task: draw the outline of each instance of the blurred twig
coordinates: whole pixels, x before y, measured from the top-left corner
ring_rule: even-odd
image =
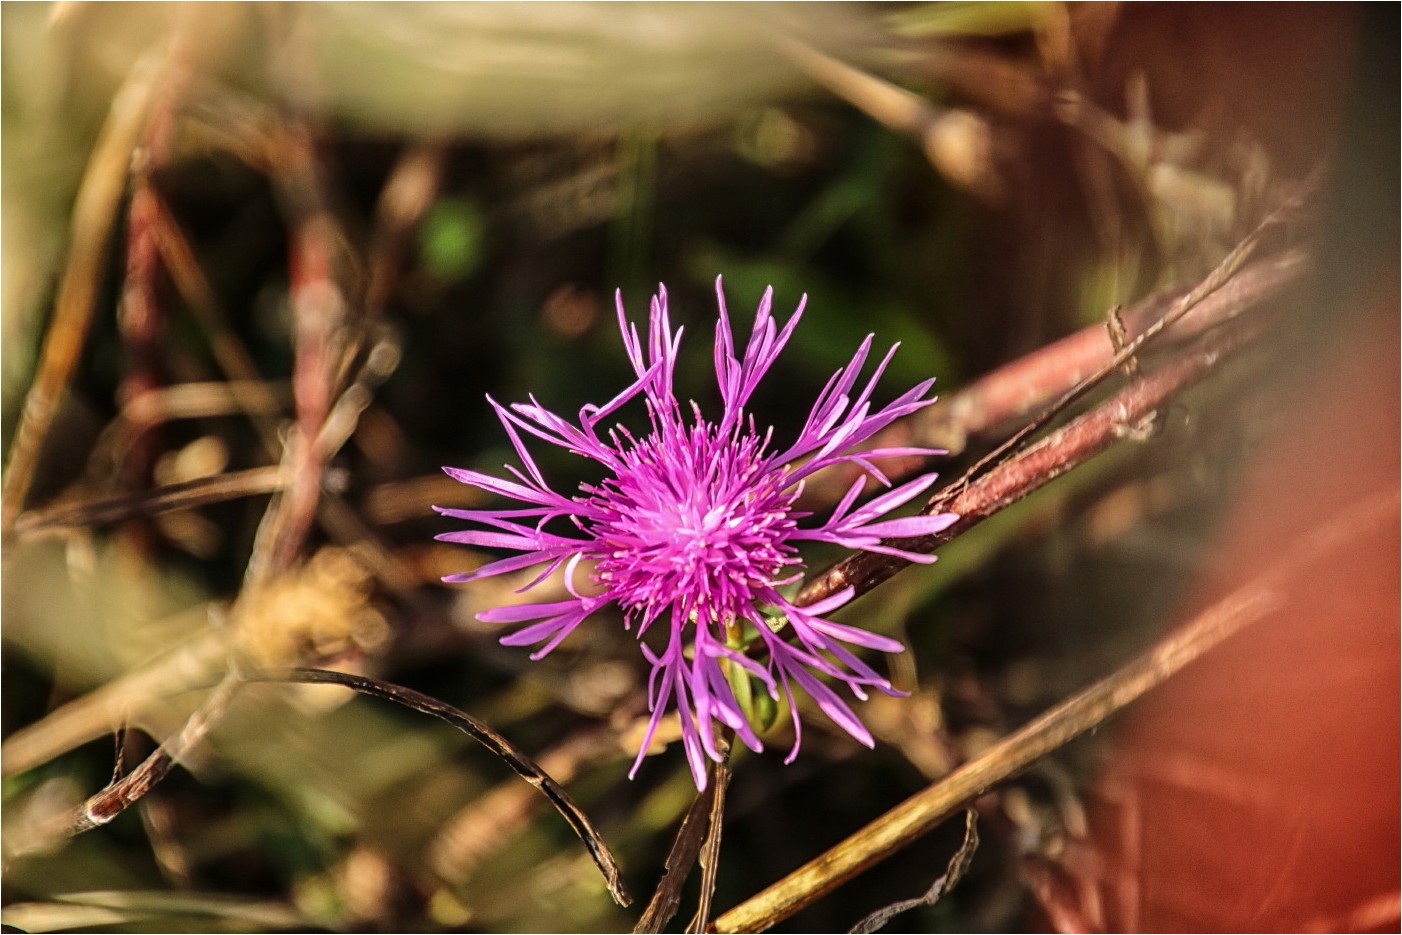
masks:
[[[0,498],[0,530],[8,535],[25,503],[58,403],[81,357],[101,280],[103,264],[122,194],[125,189],[132,151],[141,134],[155,90],[161,85],[164,69],[147,60],[133,68],[112,102],[108,118],[95,145],[74,204],[69,251],[51,322],[44,339],[37,370],[16,428]]]
[[[18,844],[7,856],[12,857],[47,848],[62,840],[106,824],[153,789],[185,754],[199,744],[224,712],[240,684],[239,680],[232,675],[225,678],[187,721],[179,733],[165,741],[134,771],[115,781],[77,807],[59,815],[48,827],[43,829],[30,840]]]
[[[993,141],[991,128],[983,117],[970,111],[941,107],[888,81],[854,67],[791,38],[781,38],[778,43],[782,52],[817,82],[886,126],[915,138],[932,164],[950,180],[993,201],[1001,197],[1003,189],[993,163]]]
[[[0,760],[0,776],[12,776],[37,767],[78,746],[108,733],[125,718],[132,723],[142,722],[154,704],[195,684],[206,682],[227,661],[229,649],[223,631],[211,629],[195,639],[182,644],[169,653],[50,712],[43,719],[16,732],[5,739]],[[193,612],[207,614],[206,608],[198,608]]]
[[[383,187],[376,208],[376,226],[370,249],[369,272],[366,294],[366,312],[373,316],[381,316],[391,295],[410,239],[422,218],[432,204],[441,184],[448,150],[445,142],[438,140],[425,140],[407,147]]]
[[[160,363],[160,345],[166,319],[162,301],[162,270],[153,220],[157,198],[151,186],[152,164],[163,162],[168,146],[171,91],[166,90],[148,122],[145,145],[135,155],[127,224],[125,273],[117,319],[129,364],[117,389],[117,399],[123,402],[142,396],[159,388],[163,381]],[[134,436],[123,451],[124,473],[130,483],[141,486],[146,483],[158,454],[157,439],[152,431],[145,431]]]
[[[200,419],[244,413],[260,417],[278,415],[285,406],[286,389],[255,380],[245,381],[228,380],[174,384],[144,393],[126,402],[119,416],[127,431],[134,432],[161,422],[183,419]]]
[[[103,928],[158,930],[174,916],[196,917],[203,931],[301,931],[315,928],[313,921],[290,904],[272,900],[256,900],[204,892],[175,893],[162,891],[115,890],[68,892],[53,896],[53,902],[21,902],[4,907],[5,931],[56,932]]]
[[[1328,553],[1384,523],[1396,522],[1400,497],[1390,489],[1367,497],[1301,538],[1280,562],[1199,614],[1113,674],[1060,703],[769,888],[722,915],[713,927],[720,932],[756,932],[766,930],[928,831],[966,803],[1103,722],[1241,630],[1284,608],[1285,587]]]
[[[24,513],[15,524],[15,532],[25,535],[49,529],[107,524],[138,516],[146,516],[203,506],[236,498],[277,492],[286,486],[286,475],[282,466],[272,465],[171,484],[145,491],[57,506]]]
[[[315,519],[327,460],[334,452],[319,444],[333,401],[338,377],[358,348],[360,338],[359,295],[342,280],[347,272],[349,250],[331,207],[311,130],[303,122],[291,120],[284,130],[273,180],[289,215],[290,300],[294,326],[293,394],[296,426],[285,444],[283,459],[292,481],[286,492],[274,500],[259,527],[248,569],[249,581],[261,581],[292,566]]]

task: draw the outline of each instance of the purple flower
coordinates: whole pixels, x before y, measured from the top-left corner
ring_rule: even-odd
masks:
[[[563,566],[567,600],[500,607],[478,615],[484,622],[526,624],[500,640],[504,645],[540,645],[531,658],[545,656],[594,612],[616,603],[652,668],[648,691],[651,721],[630,775],[635,775],[661,719],[673,703],[679,712],[683,743],[698,789],[705,786],[705,757],[720,761],[714,738],[716,722],[729,728],[755,752],[763,748],[734,689],[742,681],[789,704],[796,736],[787,763],[799,750],[800,727],[792,693],[797,685],[838,725],[869,748],[873,738],[824,677],[842,682],[861,700],[867,688],[898,694],[853,648],[901,652],[900,642],[825,618],[854,595],[850,588],[810,606],[796,607],[778,590],[803,576],[796,543],[813,540],[932,562],[934,557],[889,546],[882,539],[935,533],[955,522],[955,514],[882,519],[930,487],[937,475],[924,474],[856,507],[867,474],[889,488],[892,484],[873,463],[881,458],[939,453],[915,448],[857,449],[890,423],[933,402],[925,397],[934,381],[924,381],[881,409],[874,409],[870,395],[897,347],[893,346],[858,391],[858,380],[874,340],[869,335],[848,364],[829,379],[793,444],[779,449],[746,411],[747,401],[799,323],[807,296],[782,329],[770,315],[772,289],[765,292],[743,355],[738,356],[719,278],[714,357],[723,410],[718,421],[708,421],[694,401],[683,407],[674,394],[673,379],[682,332],[669,324],[665,286],[653,300],[646,344],[617,301],[620,329],[637,379],[603,406],[584,405],[575,424],[535,401],[503,407],[490,398],[524,468],[508,467],[514,481],[446,466],[445,472],[459,481],[520,502],[518,509],[437,510],[479,527],[437,538],[518,553],[444,581],[469,581],[543,565],[525,592]],[[568,497],[551,489],[522,441],[522,432],[598,462],[605,476]],[[845,461],[863,470],[826,522],[803,524],[812,515],[795,507],[806,477]],[[651,426],[641,435],[603,422],[641,395]],[[665,635],[651,646],[641,641],[656,621],[665,618]],[[586,594],[577,587],[580,572],[595,582]]]

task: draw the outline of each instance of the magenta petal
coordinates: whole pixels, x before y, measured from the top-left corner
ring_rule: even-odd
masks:
[[[887,653],[901,653],[905,647],[898,640],[858,628],[830,621],[814,618],[809,621],[811,626],[825,634],[852,644]]]
[[[932,516],[917,516],[873,523],[862,527],[862,532],[883,538],[898,537],[914,537],[934,534],[947,528],[959,519],[956,514],[940,514]]]
[[[520,555],[510,556],[490,563],[479,568],[474,572],[461,576],[453,576],[457,581],[471,581],[522,570],[550,562],[559,563],[560,557],[540,552],[529,552]]]
[[[553,615],[562,614],[580,607],[581,602],[576,600],[549,603],[537,603],[502,606],[485,610],[477,614],[479,620],[490,623],[511,623],[537,619]]]
[[[874,748],[874,741],[867,729],[850,709],[832,690],[801,668],[796,668],[791,672],[794,678],[814,700],[822,711],[836,724],[858,741],[869,748]]]
[[[831,612],[843,606],[851,600],[855,594],[855,587],[849,586],[819,601],[801,608],[796,608],[787,602],[782,602],[782,606],[791,614],[796,614],[803,617],[819,617]]]

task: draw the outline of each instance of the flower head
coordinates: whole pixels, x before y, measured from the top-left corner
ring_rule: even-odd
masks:
[[[896,695],[889,682],[857,656],[854,647],[899,653],[903,646],[894,640],[825,618],[854,595],[850,588],[806,608],[793,605],[778,589],[803,575],[796,543],[811,540],[894,554],[922,564],[934,558],[886,544],[884,538],[932,534],[954,523],[955,514],[882,519],[932,485],[936,474],[921,475],[856,507],[868,475],[890,489],[891,483],[873,462],[889,457],[938,453],[918,448],[859,449],[881,429],[932,402],[929,379],[877,410],[870,396],[897,347],[893,346],[859,390],[857,385],[874,340],[869,335],[846,366],[830,377],[793,444],[775,446],[771,430],[760,433],[745,406],[800,321],[806,297],[782,328],[771,315],[772,289],[765,292],[743,355],[738,353],[718,278],[719,317],[714,342],[715,368],[723,406],[718,421],[708,420],[694,401],[683,407],[674,394],[673,377],[683,331],[670,326],[665,286],[653,300],[645,344],[617,298],[619,326],[636,379],[605,405],[585,405],[573,422],[531,401],[504,407],[489,398],[522,463],[510,480],[450,467],[443,470],[462,482],[521,503],[519,509],[438,510],[445,515],[472,522],[477,528],[440,535],[439,539],[516,552],[449,581],[466,581],[541,566],[526,592],[563,566],[567,600],[504,606],[478,615],[484,622],[526,624],[500,640],[507,645],[540,645],[531,658],[544,657],[595,611],[615,603],[652,667],[648,692],[651,721],[630,775],[636,773],[663,715],[675,704],[687,757],[698,788],[705,788],[705,757],[719,761],[714,725],[724,725],[756,752],[762,747],[735,691],[737,677],[752,680],[776,702],[782,693],[793,717],[795,741],[786,763],[797,755],[801,732],[792,689],[803,689],[826,715],[860,742],[873,746],[868,730],[822,677],[842,682],[861,700],[869,688]],[[523,442],[522,432],[597,462],[606,476],[568,496],[551,489]],[[813,523],[796,505],[805,477],[844,461],[863,470],[827,521]],[[637,436],[621,425],[604,426],[625,404],[642,397],[650,430]],[[666,629],[655,650],[642,639],[659,619]],[[576,575],[592,577],[593,587],[580,591]],[[764,653],[747,653],[745,640],[758,642]]]

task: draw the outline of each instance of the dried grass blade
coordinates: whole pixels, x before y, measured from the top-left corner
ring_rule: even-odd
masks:
[[[979,844],[979,836],[977,830],[977,813],[971,808],[965,810],[965,828],[963,841],[949,862],[945,873],[938,877],[924,894],[916,898],[899,901],[869,915],[856,924],[850,931],[854,935],[868,935],[881,929],[894,917],[917,907],[935,905],[967,872]]]
[[[237,498],[278,492],[287,484],[283,467],[274,465],[221,474],[163,486],[152,490],[55,506],[47,509],[25,512],[16,523],[16,532],[25,535],[47,529],[79,527],[112,523],[138,516],[148,516],[198,507]]]
[[[711,784],[714,788],[708,831],[699,856],[699,862],[702,869],[701,889],[697,911],[687,929],[687,933],[701,933],[706,931],[710,918],[713,898],[716,888],[725,803],[731,772],[727,764],[721,763],[714,766]]]
[[[633,929],[635,935],[660,933],[676,912],[681,900],[681,889],[695,862],[708,832],[716,794],[716,782],[711,781],[706,790],[697,794],[684,816],[665,862],[665,871],[643,915]]]

